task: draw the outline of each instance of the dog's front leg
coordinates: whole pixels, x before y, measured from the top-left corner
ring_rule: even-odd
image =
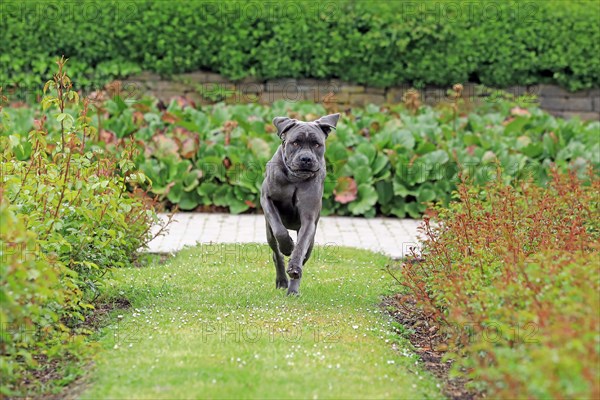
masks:
[[[290,256],[294,248],[294,244],[280,217],[279,212],[269,197],[265,195],[263,195],[260,200],[266,219],[278,244],[280,252],[286,256]]]
[[[290,258],[287,271],[288,275],[291,279],[288,288],[288,294],[297,294],[298,292],[302,275],[302,268],[304,261],[313,245],[316,231],[316,225],[315,221],[302,221],[302,225],[298,233],[297,244]]]

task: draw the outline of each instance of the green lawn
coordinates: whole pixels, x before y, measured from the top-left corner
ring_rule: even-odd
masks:
[[[306,266],[300,296],[288,297],[283,290],[275,290],[275,273],[268,247],[260,245],[205,245],[183,250],[163,264],[153,261],[143,268],[118,269],[106,290],[108,299],[127,298],[132,307],[111,312],[109,324],[98,334],[101,348],[86,389],[80,397],[84,399],[113,398],[157,399],[164,398],[435,398],[441,397],[437,381],[424,371],[405,340],[392,332],[392,320],[379,309],[380,298],[394,288],[391,277],[382,269],[388,261],[386,257],[366,251],[332,247],[315,249],[313,257]]]

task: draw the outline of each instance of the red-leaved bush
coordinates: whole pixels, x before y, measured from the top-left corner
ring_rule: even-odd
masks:
[[[451,347],[447,357],[455,359],[456,372],[468,374],[476,388],[494,396],[509,398],[600,398],[599,367],[600,325],[599,295],[600,231],[600,216],[599,207],[600,179],[591,172],[588,180],[582,182],[573,174],[562,174],[552,170],[552,180],[546,188],[524,182],[508,185],[502,182],[500,174],[484,188],[461,184],[457,192],[458,201],[445,208],[435,206],[432,216],[425,218],[422,228],[426,237],[419,262],[408,262],[403,265],[403,282],[427,314],[439,323]]]

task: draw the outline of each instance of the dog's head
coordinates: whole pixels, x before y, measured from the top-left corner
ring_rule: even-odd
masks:
[[[324,163],[325,141],[330,131],[336,127],[340,114],[332,114],[320,118],[312,122],[304,122],[284,117],[277,117],[272,121],[278,131],[278,135],[282,140],[284,161],[289,169],[293,172],[299,174],[313,173],[324,167]]]

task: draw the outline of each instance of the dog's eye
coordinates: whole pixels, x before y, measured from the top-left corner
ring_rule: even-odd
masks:
[[[318,143],[314,143],[313,147],[314,146],[316,148],[320,147],[320,144]]]
[[[292,143],[293,146],[298,147],[299,146],[299,142],[296,141]]]

